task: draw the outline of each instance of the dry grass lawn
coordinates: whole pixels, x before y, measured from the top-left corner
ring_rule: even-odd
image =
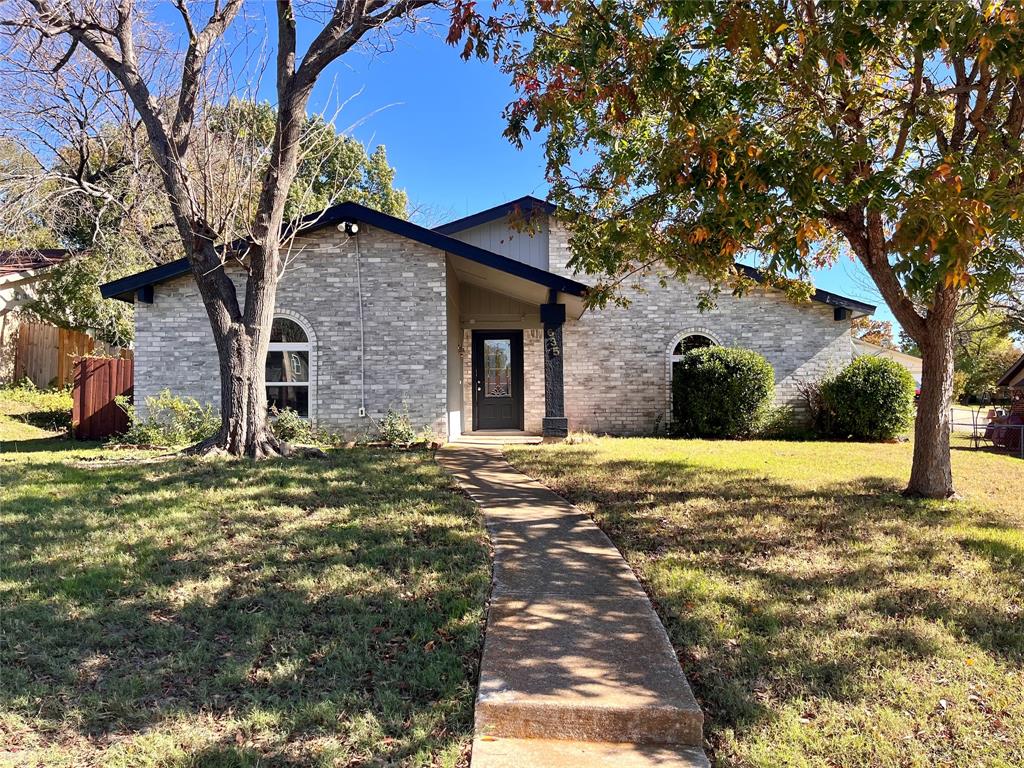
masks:
[[[462,765],[468,753],[489,562],[485,535],[473,505],[454,491],[428,454],[364,450],[336,451],[326,460],[285,460],[260,463],[178,459],[146,464],[146,456],[65,442],[34,425],[24,404],[6,404],[0,418],[0,765],[151,767]]]

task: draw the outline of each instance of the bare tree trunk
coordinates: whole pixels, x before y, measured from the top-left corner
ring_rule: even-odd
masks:
[[[921,347],[923,373],[915,427],[913,461],[910,479],[905,494],[933,498],[947,498],[954,495],[950,449],[950,411],[953,389],[953,324],[944,318],[930,317],[923,336],[916,340]]]
[[[190,449],[191,453],[222,451],[232,455],[259,459],[287,452],[289,447],[273,435],[268,417],[265,378],[265,367],[278,283],[275,269],[267,270],[265,275],[249,274],[245,282],[245,308],[239,308],[234,284],[219,261],[220,255],[211,240],[196,240],[191,260],[195,264],[215,264],[213,268],[193,270],[210,322],[219,358],[221,426],[217,434]],[[260,256],[276,263],[278,253],[274,248]]]
[[[297,168],[302,127],[310,94],[325,68],[357,44],[366,33],[383,28],[438,0],[337,0],[332,13],[299,62],[296,55],[296,15],[291,0],[278,0],[276,6],[278,22],[277,79],[278,114],[270,153],[247,240],[244,301],[240,302],[237,288],[225,271],[225,262],[239,254],[219,252],[216,244],[229,240],[204,205],[203,185],[196,185],[189,163],[192,130],[203,103],[209,57],[242,7],[242,0],[217,2],[204,26],[197,26],[188,3],[175,3],[188,35],[175,96],[172,100],[150,90],[160,80],[148,70],[146,57],[140,57],[134,34],[137,16],[132,2],[121,3],[109,18],[89,5],[83,10],[63,2],[32,0],[18,17],[6,22],[15,29],[32,30],[41,39],[65,34],[73,41],[58,70],[81,44],[115,77],[140,115],[160,171],[174,219],[209,318],[219,357],[222,425],[217,435],[191,449],[196,453],[217,448],[231,454],[261,458],[289,451],[270,431],[266,405],[265,365],[278,283],[281,273],[280,253],[285,205]]]

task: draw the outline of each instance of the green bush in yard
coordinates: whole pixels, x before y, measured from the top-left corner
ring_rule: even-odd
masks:
[[[298,414],[295,410],[288,408],[279,411],[275,408],[271,408],[271,426],[273,434],[279,439],[287,443],[309,443],[317,441],[317,436],[311,423]]]
[[[865,440],[883,440],[895,438],[906,431],[912,422],[915,384],[911,375],[901,364],[886,358],[866,356],[858,358],[837,374],[821,383],[822,404],[830,411],[830,429],[834,436]]]
[[[766,359],[752,350],[714,346],[688,351],[673,367],[673,431],[680,435],[698,437],[745,437],[754,434],[770,409],[774,392],[774,371]]]
[[[416,440],[416,433],[407,410],[397,411],[389,409],[381,421],[376,425],[377,437],[390,446],[408,446]]]
[[[167,389],[145,399],[145,417],[140,417],[134,406],[128,403],[125,398],[117,398],[118,404],[128,413],[130,425],[126,434],[115,440],[136,445],[175,447],[197,443],[213,435],[220,427],[220,416],[211,405],[203,405],[193,398],[175,396]]]

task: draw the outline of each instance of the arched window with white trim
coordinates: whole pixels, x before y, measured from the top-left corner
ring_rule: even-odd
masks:
[[[312,375],[315,364],[313,345],[308,330],[293,317],[278,315],[273,319],[266,363],[266,387],[268,407],[277,411],[292,409],[305,419],[311,416],[311,405],[314,399],[311,395]]]
[[[719,340],[708,330],[703,328],[687,329],[676,335],[672,340],[668,349],[668,358],[666,368],[667,376],[666,423],[671,423],[673,417],[672,396],[672,386],[675,367],[687,352],[697,349],[719,345]]]
[[[685,353],[697,349],[713,346],[717,343],[710,337],[700,333],[692,333],[680,339],[676,344],[672,352],[672,362],[674,363],[680,360]]]

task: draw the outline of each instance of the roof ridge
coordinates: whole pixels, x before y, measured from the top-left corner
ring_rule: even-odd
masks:
[[[433,228],[437,232],[448,235],[490,222],[507,216],[517,209],[529,212],[536,208],[551,215],[557,208],[554,204],[546,200],[530,195],[525,195],[520,197],[442,224]]]

